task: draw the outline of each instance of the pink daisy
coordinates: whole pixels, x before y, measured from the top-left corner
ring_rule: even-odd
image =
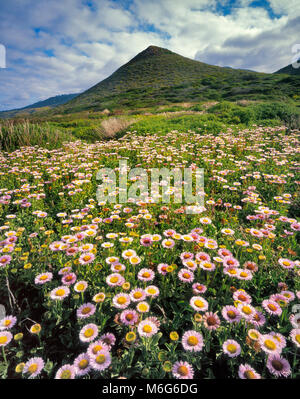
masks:
[[[208,308],[208,303],[203,297],[199,296],[193,296],[190,300],[190,305],[194,310],[199,311],[206,311]]]
[[[162,263],[158,265],[157,268],[158,272],[163,275],[166,275],[167,273],[167,267],[170,265]]]
[[[89,344],[87,352],[88,356],[91,358],[97,355],[98,352],[103,351],[108,351],[110,350],[110,346],[105,343],[102,339],[97,340]]]
[[[185,350],[194,352],[198,352],[202,350],[203,344],[203,339],[202,334],[199,333],[193,330],[190,330],[185,332],[182,338],[182,345]]]
[[[83,253],[79,258],[79,263],[82,265],[89,264],[93,262],[95,258],[95,255],[92,253],[90,253],[86,252],[88,253]]]
[[[142,281],[152,281],[154,279],[155,275],[155,274],[152,269],[142,268],[138,273],[137,278]]]
[[[82,342],[90,342],[94,340],[97,336],[99,331],[97,325],[91,323],[86,325],[80,330],[79,337]]]
[[[89,373],[90,369],[91,371],[90,359],[89,355],[87,353],[83,353],[76,357],[73,364],[75,370],[75,374],[78,376],[83,376]]]
[[[54,275],[50,272],[45,272],[40,274],[35,277],[35,284],[40,285],[44,284],[52,280],[53,276]]]
[[[178,272],[178,276],[180,280],[181,281],[187,283],[191,283],[194,279],[194,273],[191,271],[187,269],[182,269]]]
[[[246,364],[241,364],[239,367],[239,369],[238,374],[240,379],[261,379],[261,377],[250,365]]]
[[[241,302],[250,304],[252,301],[252,299],[250,295],[243,290],[236,290],[233,294],[233,298],[235,301],[239,301]]]
[[[227,305],[222,310],[222,315],[226,321],[230,323],[239,322],[241,319],[242,318],[240,313],[236,307],[235,306]]]
[[[113,287],[114,286],[122,286],[124,284],[125,280],[125,279],[121,274],[117,273],[115,273],[108,275],[106,278],[106,282],[109,286]]]
[[[13,337],[11,333],[8,331],[0,331],[0,347],[4,347],[9,344]]]
[[[291,373],[291,368],[289,362],[278,354],[273,354],[268,356],[267,365],[267,367],[271,374],[275,375],[277,377],[288,377]]]
[[[14,316],[10,315],[5,317],[1,320],[0,321],[0,330],[7,330],[13,328],[17,321],[17,318]]]
[[[260,327],[264,325],[266,321],[266,319],[262,312],[256,310],[255,314],[252,315],[248,321],[253,325],[256,327]]]
[[[75,379],[75,370],[76,370],[74,366],[70,364],[66,364],[64,365],[58,369],[57,373],[56,371],[55,379]]]
[[[270,300],[264,300],[263,302],[262,300],[262,305],[265,310],[271,315],[279,316],[282,314],[282,310],[278,304],[277,303],[277,302]]]
[[[237,357],[241,352],[241,347],[237,341],[230,339],[224,342],[222,346],[224,353],[228,355],[230,357]]]
[[[288,269],[293,269],[295,264],[294,263],[294,262],[286,258],[280,258],[278,261],[278,262],[283,268]]]
[[[152,336],[158,332],[158,328],[155,323],[148,319],[144,319],[146,320],[141,321],[138,326],[138,331],[139,335],[143,337],[147,337],[147,338]]]
[[[172,373],[175,378],[182,379],[192,379],[194,375],[194,372],[192,367],[188,362],[184,361],[176,361],[172,368]]]
[[[126,309],[120,315],[120,319],[123,324],[128,325],[135,325],[137,322],[139,317],[138,313],[134,310]]]
[[[202,294],[206,292],[207,288],[205,285],[199,283],[195,283],[192,285],[193,293],[197,295],[198,294]]]
[[[100,336],[100,338],[107,346],[108,344],[109,349],[111,349],[111,347],[115,345],[116,341],[116,338],[114,334],[109,332]]]
[[[25,365],[23,369],[23,374],[28,375],[28,377],[29,379],[34,378],[39,375],[44,367],[44,362],[42,358],[38,357],[33,357],[25,363]]]
[[[196,260],[199,262],[205,261],[209,262],[211,258],[210,259],[210,255],[204,252],[200,252],[196,254]]]
[[[62,280],[61,280],[63,284],[68,286],[74,284],[77,278],[77,277],[75,273],[70,273],[63,275]]]
[[[113,301],[113,306],[119,309],[124,309],[128,307],[130,303],[131,300],[129,295],[125,293],[120,293],[116,295],[113,298],[112,303]]]
[[[289,335],[293,343],[299,348],[300,346],[300,328],[296,328],[292,330],[291,331]]]
[[[206,328],[211,331],[214,330],[218,329],[221,323],[217,313],[210,312],[206,312],[203,317],[203,323],[205,327]]]
[[[68,287],[66,286],[61,286],[54,289],[50,292],[50,295],[51,299],[56,300],[60,300],[60,301],[67,297],[70,293],[70,291]]]
[[[86,304],[82,304],[77,310],[77,317],[80,319],[84,319],[89,317],[95,313],[96,309],[95,305],[91,303],[84,303]]]
[[[145,291],[141,288],[135,288],[137,289],[133,289],[129,294],[130,298],[132,302],[137,302],[144,301],[146,297],[147,296]]]
[[[111,362],[111,356],[109,352],[107,351],[99,351],[96,356],[92,357],[90,361],[91,366],[94,370],[101,371],[105,370],[106,369],[110,366]]]
[[[259,340],[260,346],[261,344],[261,349],[265,352],[269,354],[276,353],[281,353],[282,347],[278,340],[271,335],[269,334],[265,334],[260,336]]]

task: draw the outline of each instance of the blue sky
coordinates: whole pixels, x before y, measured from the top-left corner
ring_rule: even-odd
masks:
[[[0,110],[18,108],[55,95],[79,92],[83,91],[107,77],[123,64],[150,45],[155,45],[170,49],[184,56],[211,64],[256,70],[262,72],[273,72],[293,61],[292,46],[300,42],[299,32],[300,20],[300,0],[294,0],[150,0],[9,0],[0,0],[0,43],[6,47],[6,68],[0,68]]]

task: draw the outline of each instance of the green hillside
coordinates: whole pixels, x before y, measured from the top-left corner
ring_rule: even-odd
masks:
[[[169,50],[154,46],[150,46],[116,71],[110,76],[62,106],[57,107],[50,112],[57,113],[79,112],[84,110],[99,111],[107,108],[111,110],[122,108],[136,108],[148,106],[188,101],[195,102],[213,100],[237,100],[242,99],[286,101],[300,94],[300,80],[298,76],[289,76],[278,74],[268,74],[215,66],[210,65],[181,56]]]
[[[275,72],[276,74],[281,73],[279,74],[284,74],[295,75],[300,76],[300,67],[296,68],[291,64],[287,66],[283,68],[282,68]],[[299,63],[299,60],[298,61]]]

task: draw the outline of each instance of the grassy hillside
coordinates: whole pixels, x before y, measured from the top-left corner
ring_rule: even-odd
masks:
[[[51,112],[60,113],[80,112],[84,110],[99,111],[106,109],[110,110],[135,108],[172,103],[188,101],[196,102],[214,100],[237,100],[242,99],[286,101],[300,94],[300,80],[298,76],[290,76],[278,74],[268,74],[213,66],[181,56],[166,49],[150,46],[116,71],[109,77],[62,106],[58,107]]]
[[[295,75],[300,76],[300,67],[296,68],[291,64],[287,66],[283,68],[282,68],[275,72],[277,74],[282,74]],[[300,60],[298,60],[298,64],[300,61]]]
[[[121,138],[129,131],[141,135],[153,135],[158,132],[165,133],[172,131],[177,131],[179,135],[192,131],[206,133],[218,134],[228,127],[238,130],[250,127],[254,125],[265,126],[286,126],[287,133],[294,129],[300,129],[300,103],[286,104],[278,102],[245,101],[234,102],[180,103],[162,106],[156,106],[124,111],[120,116],[118,112],[107,115],[99,112],[88,112],[72,113],[64,115],[53,115],[47,118],[33,117],[23,120],[16,118],[12,120],[5,120],[0,123],[0,150],[12,151],[22,146],[31,145],[37,145],[47,148],[60,148],[65,141],[74,141],[79,139],[88,143],[92,143],[102,139]]]

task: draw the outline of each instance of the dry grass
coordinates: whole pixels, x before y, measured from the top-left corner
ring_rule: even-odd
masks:
[[[105,138],[110,138],[115,137],[116,134],[120,131],[125,129],[133,123],[136,121],[132,119],[112,117],[107,119],[106,119],[101,122],[101,126],[103,129],[103,134]]]

